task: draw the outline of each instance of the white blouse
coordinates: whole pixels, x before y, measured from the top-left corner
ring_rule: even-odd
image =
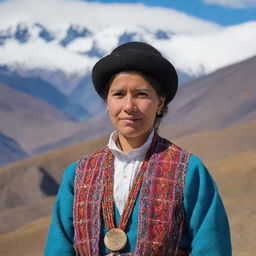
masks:
[[[125,153],[118,148],[116,143],[117,141],[117,131],[115,131],[111,134],[108,145],[113,154],[115,158],[114,163],[114,195],[113,195],[115,203],[119,211],[120,215],[122,214],[124,207],[128,197],[129,191],[131,190],[133,182],[136,176],[140,166],[143,161],[148,150],[151,144],[154,133],[154,131],[152,131],[147,140],[143,145],[138,148],[132,150],[127,153]]]

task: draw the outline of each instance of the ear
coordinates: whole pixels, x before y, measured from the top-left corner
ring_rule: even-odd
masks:
[[[162,109],[164,106],[166,97],[162,96],[159,96],[159,100],[158,109],[162,110]]]

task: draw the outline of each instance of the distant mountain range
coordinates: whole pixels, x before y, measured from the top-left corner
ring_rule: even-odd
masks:
[[[243,124],[249,121],[256,121],[256,95],[254,74],[256,69],[256,55],[248,60],[225,67],[203,77],[185,83],[169,106],[169,113],[165,121],[166,124],[173,124],[180,127],[180,131],[176,131],[175,134],[180,136],[184,133],[198,132],[208,130],[222,129],[235,124]]]
[[[242,124],[256,120],[256,107],[255,102],[256,94],[254,80],[254,75],[256,67],[256,56],[247,60],[219,70],[206,76],[192,80],[186,83],[179,89],[178,94],[174,101],[169,106],[169,114],[164,118],[162,126],[174,125],[175,127],[167,137],[181,137],[193,133],[226,128],[231,125]],[[92,118],[85,122],[79,122],[72,118],[60,108],[56,108],[56,103],[50,102],[45,99],[27,91],[21,90],[22,86],[18,87],[11,85],[12,81],[4,80],[9,83],[5,83],[0,84],[0,117],[1,121],[0,125],[0,129],[4,135],[17,142],[22,150],[20,158],[25,157],[24,153],[31,155],[55,149],[97,137],[110,132],[114,129],[104,111],[105,107],[100,101],[100,111]],[[0,148],[4,152],[10,152],[10,144],[2,143]],[[84,101],[89,103],[93,96],[89,94],[84,94]],[[2,160],[1,165],[15,160],[15,158],[8,158],[9,160]],[[41,88],[46,90],[47,86],[43,87],[38,88]],[[56,101],[59,94],[56,94]]]
[[[25,150],[20,146],[18,142],[11,138],[4,135],[5,134],[0,134],[0,144],[1,148],[0,153],[0,162],[2,166],[11,162],[14,162],[29,156]]]
[[[146,7],[140,4],[105,4],[76,1],[28,1],[6,1],[1,4],[0,13],[0,207],[0,255],[11,256],[15,255],[26,256],[42,255],[49,225],[52,206],[65,168],[84,154],[94,151],[107,144],[109,134],[113,129],[105,110],[105,104],[95,93],[91,80],[91,68],[98,59],[109,52],[119,44],[133,40],[148,42],[155,46],[175,65],[179,73],[180,85],[177,96],[169,105],[169,110],[160,127],[159,133],[176,144],[198,155],[207,165],[216,181],[228,214],[231,227],[234,255],[250,256],[256,248],[254,240],[250,239],[254,231],[251,221],[255,215],[256,119],[256,93],[255,86],[256,52],[256,21],[228,27],[224,27],[172,10],[161,8]]]
[[[43,100],[54,106],[56,108],[65,113],[71,117],[76,120],[80,120],[81,121],[90,119],[90,113],[84,108],[80,105],[72,102],[72,100],[57,89],[54,86],[40,78],[34,77],[27,77],[20,75],[13,71],[5,71],[7,70],[1,71],[0,69],[0,82],[9,86],[19,91],[30,95]]]
[[[98,41],[96,34],[85,26],[79,25],[71,25],[67,28],[57,31],[52,31],[42,24],[36,23],[17,23],[19,24],[0,30],[0,82],[8,85],[18,90],[37,97],[49,103],[58,109],[64,112],[74,119],[80,121],[86,121],[102,113],[102,102],[96,94],[93,88],[91,78],[91,69],[94,63],[100,58],[108,52]],[[168,41],[172,39],[173,33],[169,31],[158,30],[155,32],[150,32],[145,29],[140,29],[131,31],[120,30],[111,40],[117,41],[114,46],[134,40],[146,41],[149,35],[159,41],[163,40]],[[183,70],[178,70],[181,84],[195,75],[185,73]],[[18,54],[16,55],[7,54],[9,50]]]
[[[17,145],[16,153],[23,157],[54,149],[96,137],[113,129],[106,115],[104,102],[95,94],[91,79],[91,70],[96,61],[114,49],[117,45],[131,41],[141,41],[150,43],[160,50],[177,68],[181,92],[179,98],[170,105],[170,113],[165,119],[166,124],[174,123],[182,127],[174,133],[180,135],[206,128],[214,129],[237,122],[242,119],[254,118],[252,92],[246,97],[246,90],[251,90],[252,71],[255,67],[254,58],[245,62],[216,71],[217,69],[252,56],[256,53],[256,34],[250,32],[256,30],[256,21],[228,27],[224,27],[169,9],[149,7],[138,4],[112,4],[63,2],[60,6],[51,0],[45,5],[39,1],[33,8],[26,8],[26,1],[14,4],[6,3],[0,11],[0,133]],[[241,82],[246,89],[227,100],[226,96],[232,91],[238,92]],[[9,152],[9,144],[2,142],[3,152]],[[3,9],[12,6],[10,13],[6,17]],[[108,20],[102,16],[102,12],[110,14]],[[0,163],[7,163],[15,159],[20,159],[15,157]],[[244,75],[248,68],[250,74],[246,78]],[[42,15],[44,8],[48,10],[47,15]],[[116,22],[122,17],[120,24]],[[235,109],[235,113],[227,112]],[[15,8],[20,9],[16,14]],[[82,11],[83,15],[76,15]],[[237,43],[233,44],[234,37]]]

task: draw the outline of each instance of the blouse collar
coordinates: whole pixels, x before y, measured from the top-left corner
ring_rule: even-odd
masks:
[[[144,159],[147,152],[151,144],[153,138],[154,132],[154,130],[152,130],[145,143],[139,147],[132,150],[126,153],[119,149],[116,143],[118,138],[117,135],[117,131],[112,132],[112,133],[110,136],[108,146],[110,150],[111,150],[115,157],[120,158],[118,159],[123,160],[127,159],[128,160],[137,159],[141,160]]]

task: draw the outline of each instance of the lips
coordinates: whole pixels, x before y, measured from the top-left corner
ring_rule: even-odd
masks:
[[[136,122],[141,120],[142,118],[137,117],[131,118],[132,117],[128,117],[126,118],[120,118],[119,120],[127,124],[134,124]]]

